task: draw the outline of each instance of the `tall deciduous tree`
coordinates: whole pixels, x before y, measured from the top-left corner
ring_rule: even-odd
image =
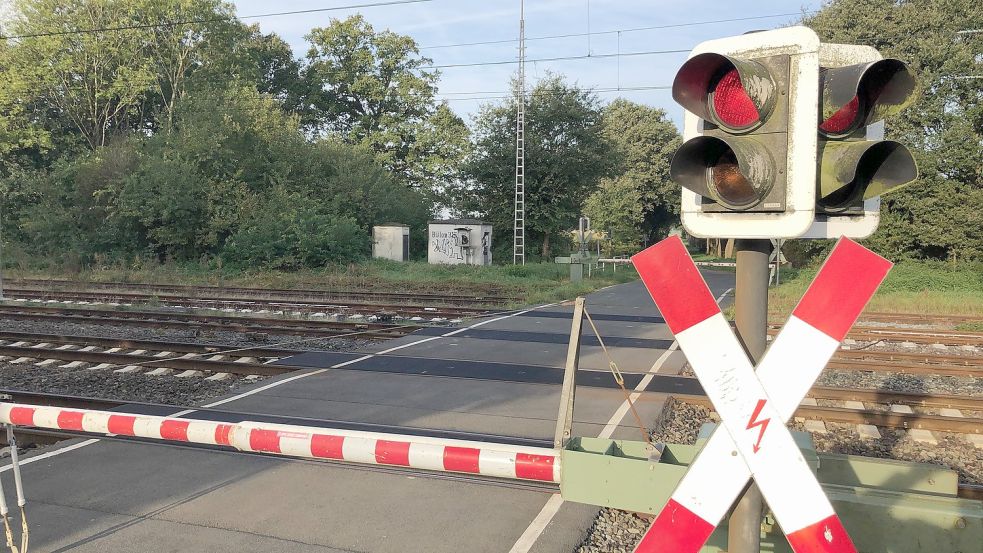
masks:
[[[883,198],[880,229],[868,241],[873,247],[893,257],[921,257],[947,259],[983,259],[983,98],[983,63],[983,33],[958,33],[967,30],[978,30],[983,19],[983,4],[974,0],[836,0],[827,3],[819,13],[806,19],[805,23],[816,30],[824,41],[866,44],[876,47],[886,56],[899,58],[909,64],[917,75],[920,96],[915,104],[887,123],[887,136],[911,146],[921,171],[918,181],[907,188]]]
[[[585,213],[591,217],[594,229],[610,231],[615,245],[627,252],[636,251],[641,243],[663,237],[669,229],[679,223],[679,187],[669,179],[669,167],[672,156],[681,139],[675,125],[668,120],[664,111],[619,98],[605,108],[603,117],[604,135],[614,146],[618,162],[615,168],[616,177],[604,179],[599,189],[592,194],[585,206]]]
[[[308,85],[308,126],[317,133],[336,132],[352,143],[366,146],[375,152],[377,159],[406,183],[426,191],[440,188],[443,183],[438,182],[462,158],[462,147],[468,136],[467,127],[447,108],[439,108],[435,98],[438,72],[426,69],[432,61],[420,55],[415,41],[410,37],[387,31],[377,32],[359,15],[342,20],[334,20],[326,27],[313,29],[306,37],[311,46],[307,54],[304,75]]]
[[[525,134],[525,192],[527,252],[538,245],[544,259],[551,255],[551,242],[562,231],[575,226],[585,200],[603,178],[611,173],[615,160],[611,144],[604,138],[601,103],[594,94],[567,83],[560,77],[551,76],[539,82],[527,98]],[[510,243],[513,223],[515,171],[515,117],[517,101],[514,97],[503,104],[484,106],[475,123],[475,151],[468,168],[469,183],[461,193],[463,210],[477,213],[494,223],[499,244]]]

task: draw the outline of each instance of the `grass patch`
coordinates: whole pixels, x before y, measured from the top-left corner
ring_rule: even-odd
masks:
[[[369,260],[362,263],[330,266],[318,269],[289,272],[262,270],[236,270],[207,264],[173,263],[155,264],[144,262],[130,266],[105,266],[70,272],[30,269],[6,269],[5,276],[15,278],[67,279],[86,282],[115,282],[161,284],[203,285],[276,289],[336,289],[460,295],[465,294],[506,296],[515,298],[514,305],[559,301],[573,298],[605,286],[632,281],[638,278],[633,267],[621,265],[615,273],[610,265],[605,271],[594,270],[592,276],[576,284],[569,280],[569,266],[550,263],[532,263],[521,266],[507,265],[479,266],[451,265],[431,265],[424,262],[396,262],[385,260]]]
[[[906,261],[896,264],[865,310],[873,312],[908,313],[938,315],[962,315],[983,316],[983,264],[977,263],[952,264],[939,262],[925,262]],[[783,270],[781,285],[771,289],[769,297],[769,310],[784,318],[788,315],[802,296],[819,268],[813,267],[788,274]]]

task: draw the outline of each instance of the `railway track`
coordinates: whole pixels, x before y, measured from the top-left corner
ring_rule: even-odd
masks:
[[[866,371],[937,376],[966,377],[983,378],[983,357],[959,356],[953,355],[911,354],[891,352],[848,350],[839,350],[827,365],[827,369],[855,371]]]
[[[202,305],[259,305],[293,309],[345,308],[355,311],[375,311],[396,310],[429,313],[434,309],[448,313],[479,313],[516,303],[519,297],[480,290],[467,294],[443,293],[423,293],[341,289],[328,290],[268,289],[233,287],[83,282],[56,280],[34,280],[14,279],[5,281],[5,291],[9,296],[30,299],[68,299],[74,301],[107,301],[145,303],[150,301]]]
[[[953,325],[972,322],[983,322],[983,315],[931,315],[903,313],[866,312],[861,315],[860,320],[868,322],[878,322],[935,325]]]
[[[125,352],[113,347],[103,351],[85,348],[71,349],[48,342],[27,345],[24,341],[0,346],[0,357],[6,357],[11,364],[44,363],[50,364],[65,363],[64,368],[96,368],[121,372],[141,372],[147,369],[147,375],[159,375],[177,372],[183,376],[224,375],[257,375],[270,376],[295,371],[298,367],[265,364],[255,357],[238,352],[232,355],[191,353],[176,357],[175,352],[166,350],[155,354],[143,349]],[[917,429],[968,434],[983,434],[983,419],[976,416],[949,415],[917,412],[906,413],[880,409],[833,407],[803,404],[796,413],[798,417],[835,422],[880,426],[892,428]],[[825,387],[814,387],[808,396],[814,400],[912,406],[920,409],[934,408],[983,412],[983,399],[967,396],[963,396]],[[692,384],[692,377],[678,377],[672,382],[663,382],[664,389],[671,390],[680,383]],[[684,400],[710,405],[704,395],[686,395]],[[510,375],[502,375],[502,380],[510,380]],[[261,349],[249,351],[260,355]]]
[[[0,304],[0,318],[15,320],[107,324],[156,328],[170,328],[292,335],[301,336],[322,336],[327,338],[358,333],[359,338],[374,339],[387,339],[403,336],[422,327],[415,325],[398,325],[386,323],[339,321],[323,319],[294,319],[279,317],[264,317],[252,315],[226,316],[129,310],[123,311],[68,307],[48,307]]]
[[[12,365],[56,366],[67,369],[103,370],[124,373],[144,372],[148,375],[162,375],[175,373],[183,377],[206,376],[217,380],[231,375],[252,376],[272,376],[294,371],[300,367],[267,364],[259,358],[238,352],[231,354],[186,353],[182,355],[170,350],[163,350],[153,354],[149,350],[137,349],[126,351],[118,347],[108,348],[100,351],[94,346],[78,347],[72,344],[55,345],[49,342],[41,342],[30,345],[25,341],[0,345],[0,359]],[[267,362],[280,357],[268,357]],[[246,352],[258,353],[255,349]]]
[[[928,345],[940,344],[948,346],[983,346],[983,333],[966,331],[956,331],[936,329],[917,329],[894,327],[854,327],[845,338],[859,342],[892,342]],[[780,329],[780,325],[770,323],[768,333],[771,337],[777,335]]]

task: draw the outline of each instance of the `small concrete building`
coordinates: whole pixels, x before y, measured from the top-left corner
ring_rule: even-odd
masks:
[[[379,258],[388,259],[396,261],[409,261],[409,227],[398,223],[387,223],[373,227],[373,258]]]
[[[453,264],[490,265],[492,261],[492,225],[483,221],[472,219],[448,219],[431,221],[429,225],[428,240],[428,263],[433,264]]]

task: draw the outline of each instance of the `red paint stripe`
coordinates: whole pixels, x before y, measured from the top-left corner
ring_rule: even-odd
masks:
[[[841,238],[836,245],[792,314],[838,341],[842,341],[892,267],[891,262],[847,238]]]
[[[249,432],[249,438],[250,450],[261,452],[265,452],[280,453],[280,439],[278,431],[258,429],[251,429]]]
[[[85,413],[73,411],[60,411],[57,417],[57,427],[64,430],[72,430],[79,431],[83,430],[82,422],[84,414]]]
[[[9,414],[10,423],[14,425],[27,426],[33,426],[34,424],[33,418],[36,410],[35,408],[21,407],[14,407],[10,409]]]
[[[375,454],[376,462],[381,464],[409,466],[409,456],[410,442],[379,440],[376,441]]]
[[[555,456],[537,455],[522,453],[516,454],[516,478],[545,481],[551,482],[554,480],[553,473],[553,467],[555,460]]]
[[[842,525],[838,516],[834,514],[814,524],[787,535],[788,541],[796,553],[856,553],[856,549],[845,529]]]
[[[231,445],[230,440],[230,434],[233,428],[233,425],[223,424],[218,424],[215,430],[215,434],[214,438],[217,445]]]
[[[168,419],[161,422],[160,429],[161,438],[165,440],[183,441],[188,442],[187,431],[191,421],[185,421]]]
[[[311,441],[311,452],[314,457],[334,459],[344,459],[343,451],[344,437],[338,436],[319,434],[313,434]]]
[[[111,415],[107,422],[107,432],[116,435],[131,436],[135,435],[134,427],[136,419],[134,416],[124,415]]]
[[[634,550],[635,553],[660,553],[664,552],[681,553],[698,553],[714,530],[714,525],[704,520],[671,497]]]
[[[470,473],[479,473],[479,464],[480,450],[475,448],[453,447],[444,447],[443,459],[443,463],[445,470]]]
[[[641,252],[632,257],[632,262],[670,329],[675,335],[719,313],[720,309],[704,280],[682,242],[678,236],[672,236]]]

